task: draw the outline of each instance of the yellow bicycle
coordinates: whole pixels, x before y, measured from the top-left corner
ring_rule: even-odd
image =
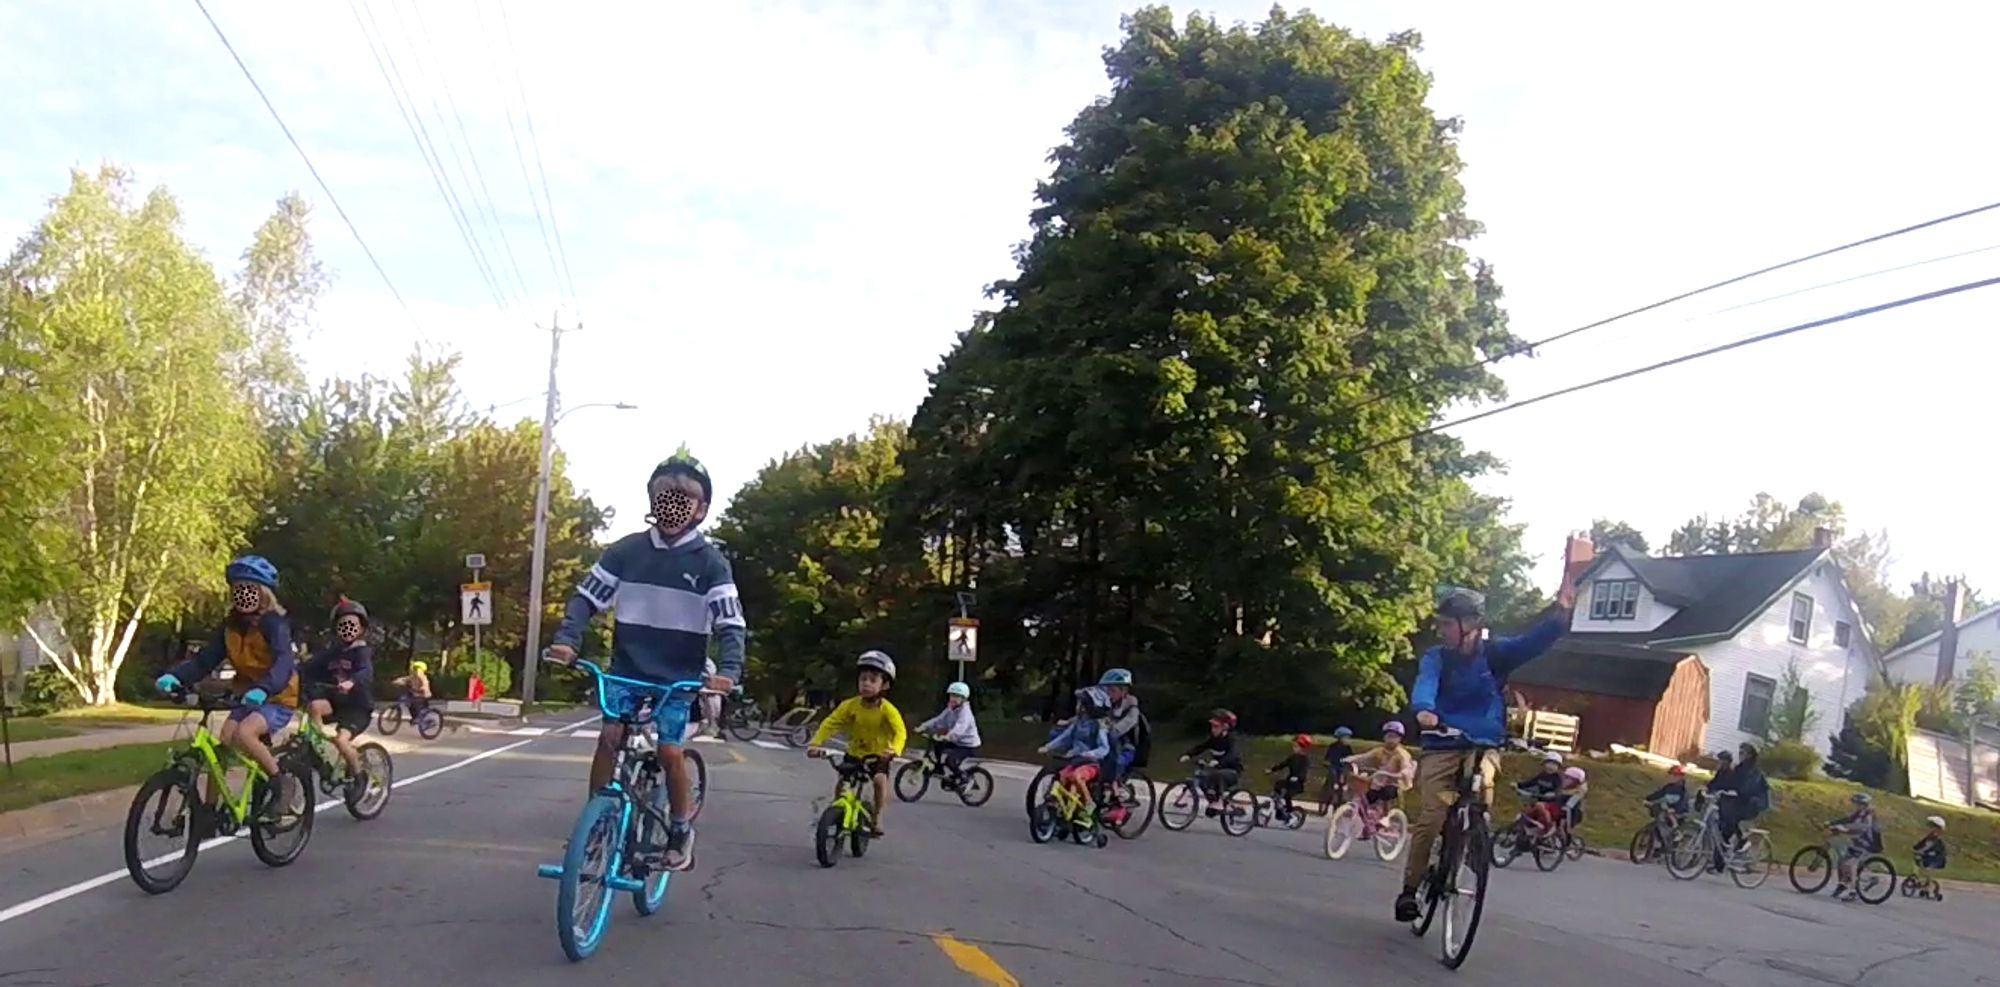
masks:
[[[1049,785],[1041,803],[1036,805],[1030,816],[1030,837],[1037,844],[1059,839],[1070,839],[1080,845],[1091,845],[1101,849],[1108,844],[1108,835],[1101,824],[1095,800],[1078,794],[1072,786],[1058,777]]]
[[[315,810],[312,766],[295,748],[278,752],[280,776],[275,787],[258,764],[222,747],[208,726],[211,715],[233,709],[235,700],[196,693],[180,699],[201,717],[188,744],[170,753],[168,765],[145,780],[130,806],[124,830],[124,852],[129,874],[141,889],[153,895],[171,891],[185,879],[209,836],[231,838],[246,826],[257,859],[274,868],[295,862],[311,837]],[[143,836],[162,837],[179,848],[150,854],[140,844]],[[232,790],[226,772],[240,763],[248,771],[241,790]],[[216,804],[204,802],[196,781],[204,777]]]

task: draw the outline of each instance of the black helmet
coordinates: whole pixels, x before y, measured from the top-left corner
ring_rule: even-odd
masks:
[[[1074,690],[1079,711],[1085,715],[1095,717],[1104,715],[1110,708],[1110,698],[1105,689],[1099,686],[1088,686]]]
[[[365,624],[372,624],[364,605],[343,596],[331,611],[330,622],[337,622],[340,617],[350,615],[358,617]]]
[[[701,487],[703,503],[712,503],[712,481],[705,467],[682,446],[679,450],[658,464],[649,476],[648,485],[649,493],[653,482],[663,476],[672,475],[685,475],[694,478]]]
[[[1480,619],[1484,617],[1485,597],[1476,591],[1461,587],[1449,587],[1439,594],[1436,613],[1438,617],[1463,620],[1468,619]]]

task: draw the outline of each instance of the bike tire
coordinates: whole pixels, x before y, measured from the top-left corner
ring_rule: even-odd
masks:
[[[857,859],[863,857],[871,840],[869,832],[874,823],[875,807],[871,802],[864,798],[862,802],[863,810],[857,818],[857,827],[848,834],[849,849],[852,856]]]
[[[1378,823],[1377,830],[1372,840],[1378,859],[1386,863],[1394,862],[1408,846],[1410,834],[1408,817],[1400,808],[1389,810]],[[1393,839],[1387,837],[1392,831],[1395,835]]]
[[[163,768],[147,778],[136,793],[127,814],[123,836],[124,855],[130,877],[146,894],[157,895],[173,891],[191,872],[199,853],[204,829],[202,817],[205,811],[191,776],[179,766]],[[156,797],[169,797],[177,793],[182,800],[178,823],[183,829],[186,845],[176,854],[167,854],[148,860],[139,844],[140,832],[151,825],[149,817],[157,818],[159,812],[148,812]],[[161,862],[168,863],[172,866],[156,875],[146,865]]]
[[[1560,866],[1566,855],[1564,846],[1551,845],[1549,838],[1537,838],[1532,841],[1531,852],[1537,868],[1544,872],[1552,872]]]
[[[1306,813],[1296,805],[1293,805],[1286,818],[1285,826],[1288,830],[1295,831],[1302,829],[1306,819]]]
[[[1252,826],[1256,828],[1265,828],[1271,826],[1275,819],[1276,798],[1253,797]]]
[[[1905,897],[1915,897],[1920,889],[1919,882],[1915,875],[1909,875],[1902,878],[1900,885],[1900,893]]]
[[[1323,848],[1324,855],[1330,860],[1341,860],[1358,837],[1359,824],[1357,818],[1357,812],[1352,803],[1345,803],[1334,809],[1329,817]]]
[[[1256,827],[1257,800],[1255,795],[1238,787],[1225,794],[1218,815],[1218,822],[1225,833],[1232,836],[1242,837]]]
[[[738,705],[727,720],[726,729],[731,736],[742,742],[752,742],[763,734],[765,727],[765,721],[761,713]]]
[[[822,868],[833,868],[838,861],[844,820],[844,814],[840,806],[832,805],[823,810],[815,826],[815,854],[817,861]]]
[[[399,730],[403,723],[403,709],[401,704],[392,704],[378,712],[376,725],[379,732],[385,736],[393,735]]]
[[[1130,769],[1114,788],[1127,812],[1125,820],[1119,825],[1111,829],[1113,833],[1123,839],[1129,840],[1136,839],[1147,830],[1153,820],[1157,804],[1157,789],[1148,775],[1140,769]]]
[[[427,740],[435,740],[441,733],[444,726],[443,714],[434,708],[428,708],[415,718],[415,725],[420,738]]]
[[[1627,850],[1631,864],[1642,865],[1655,859],[1658,849],[1658,835],[1654,826],[1649,824],[1636,831]]]
[[[1491,852],[1483,814],[1479,812],[1467,811],[1461,817],[1464,827],[1462,834],[1463,844],[1458,855],[1465,867],[1470,869],[1474,882],[1470,914],[1464,920],[1463,934],[1454,948],[1452,933],[1457,924],[1447,906],[1444,930],[1440,937],[1440,959],[1447,968],[1457,970],[1469,955],[1481,920],[1490,872]]]
[[[1796,852],[1788,867],[1788,877],[1795,890],[1804,894],[1815,894],[1825,888],[1833,874],[1833,862],[1830,854],[1823,846],[1806,846]],[[1802,872],[1801,863],[1806,866]]]
[[[565,853],[558,889],[555,914],[559,941],[566,956],[573,962],[579,962],[592,956],[601,944],[608,926],[613,897],[607,880],[622,841],[620,819],[623,811],[618,799],[609,795],[597,795],[587,801],[575,824]],[[584,914],[578,914],[579,899],[587,885],[599,885],[604,893],[595,905],[586,905]],[[606,872],[591,876],[585,872],[594,843],[603,847],[599,860]]]
[[[1705,829],[1679,833],[1668,849],[1665,866],[1671,876],[1679,880],[1692,880],[1698,877],[1709,867],[1714,848],[1710,839],[1705,836]]]
[[[1055,809],[1052,805],[1044,804],[1036,807],[1031,815],[1029,823],[1031,840],[1038,844],[1046,844],[1055,838],[1057,826]]]
[[[1189,829],[1201,813],[1202,801],[1191,785],[1186,782],[1180,782],[1169,786],[1162,795],[1162,800],[1158,810],[1160,825],[1171,831],[1179,832]],[[1182,805],[1186,808],[1185,816],[1177,815]]]
[[[1024,798],[1024,811],[1028,818],[1032,821],[1038,807],[1046,800],[1048,788],[1058,776],[1058,769],[1053,766],[1045,766],[1040,769],[1027,786]]]
[[[664,907],[670,886],[672,871],[664,866],[650,863],[641,887],[630,894],[634,909],[642,918],[655,914]],[[666,835],[665,826],[648,814],[635,810],[632,814],[632,822],[624,859],[627,870],[638,849],[649,846],[663,846]],[[664,780],[657,771],[643,771],[633,789],[632,797],[638,805],[648,805],[665,817],[669,810],[669,800]]]
[[[1879,905],[1888,899],[1894,892],[1897,876],[1896,870],[1892,862],[1880,855],[1869,855],[1860,861],[1856,869],[1855,892],[1860,901],[1873,905]],[[1871,874],[1873,879],[1863,879]]]
[[[1522,843],[1526,837],[1517,821],[1502,829],[1491,841],[1492,865],[1504,869],[1520,856]]]
[[[894,774],[893,787],[898,800],[908,803],[913,803],[921,799],[928,789],[930,782],[930,774],[925,768],[926,762],[910,761],[900,766]]]
[[[979,807],[989,801],[996,788],[995,779],[987,769],[977,766],[963,770],[964,780],[956,793],[963,804],[969,807]]]
[[[699,817],[705,804],[708,775],[705,759],[698,750],[691,747],[683,747],[683,762],[691,762],[690,791],[691,810],[688,819],[691,823]]]
[[[1741,855],[1742,865],[1736,860],[1728,860],[1731,879],[1741,888],[1754,889],[1761,886],[1767,881],[1774,864],[1774,850],[1768,835],[1761,833],[1752,833],[1745,836],[1746,847]]]
[[[250,841],[256,857],[268,867],[282,867],[293,863],[303,852],[310,839],[313,830],[317,801],[313,771],[310,765],[291,759],[280,763],[280,778],[261,780],[263,786],[276,785],[280,801],[286,798],[286,780],[297,785],[300,804],[296,817],[286,824],[282,815],[278,823],[251,822]],[[283,837],[296,837],[288,845]],[[253,799],[253,805],[261,804],[261,800]]]
[[[393,794],[394,774],[393,759],[385,747],[379,743],[369,742],[358,745],[357,750],[366,780],[361,798],[342,800],[350,816],[359,821],[368,821],[379,817]],[[380,762],[379,770],[372,769],[371,761]],[[370,797],[379,793],[379,801]]]
[[[1578,834],[1572,832],[1567,837],[1563,847],[1563,852],[1567,859],[1574,861],[1579,861],[1586,855],[1587,847],[1583,838]]]
[[[787,733],[785,739],[787,744],[794,749],[801,749],[809,746],[817,728],[816,722],[810,720],[797,726]]]

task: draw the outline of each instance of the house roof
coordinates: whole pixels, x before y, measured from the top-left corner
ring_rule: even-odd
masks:
[[[1679,664],[1692,655],[1573,635],[1560,640],[1548,653],[1514,671],[1508,678],[1508,685],[1537,685],[1605,695],[1654,700],[1662,696]]]
[[[1657,599],[1679,608],[1673,616],[1652,631],[1622,632],[1587,632],[1576,637],[1653,643],[1693,643],[1733,637],[1828,554],[1825,549],[1658,558],[1647,556],[1623,547],[1615,547],[1582,576],[1586,580],[1613,558],[1626,564]]]
[[[1941,638],[1942,628],[1910,642],[1883,656],[1882,660],[1884,664],[1905,657],[1919,649],[1935,643]],[[1956,624],[1957,629],[1962,630],[2000,611],[2000,604],[1982,609],[1964,618]]]

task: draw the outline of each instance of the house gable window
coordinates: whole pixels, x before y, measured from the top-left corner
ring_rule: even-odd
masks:
[[[1752,673],[1746,675],[1738,726],[1741,731],[1759,736],[1767,735],[1777,684],[1774,679]]]
[[[1813,599],[1802,593],[1794,593],[1789,624],[1789,639],[1795,643],[1804,644],[1809,643],[1813,616]]]
[[[1634,579],[1604,579],[1593,582],[1590,616],[1594,620],[1622,620],[1635,619],[1641,583]]]
[[[1852,637],[1852,629],[1850,624],[1844,621],[1836,621],[1834,632],[1835,645],[1840,648],[1847,649],[1851,647]]]

